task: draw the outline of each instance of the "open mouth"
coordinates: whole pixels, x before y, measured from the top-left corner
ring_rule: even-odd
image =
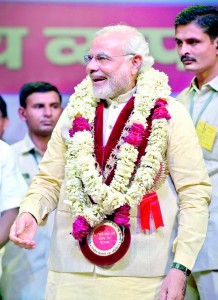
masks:
[[[106,80],[106,77],[102,76],[92,76],[91,78],[94,84],[95,83],[98,84],[96,83],[101,83]]]

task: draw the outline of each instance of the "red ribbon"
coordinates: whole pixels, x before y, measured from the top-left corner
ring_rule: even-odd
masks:
[[[147,195],[143,196],[142,200],[140,203],[140,212],[141,226],[142,230],[148,229],[149,231],[150,229],[150,214],[152,213],[153,218],[156,229],[157,229],[162,226],[163,228],[164,224],[163,221],[160,207],[157,194],[154,192]]]

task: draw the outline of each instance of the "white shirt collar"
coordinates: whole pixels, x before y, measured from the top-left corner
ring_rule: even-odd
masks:
[[[113,103],[115,102],[118,103],[125,103],[132,97],[136,90],[136,87],[134,87],[134,88],[126,93],[121,95],[117,97],[112,99],[110,98],[106,99],[107,106],[109,106]]]

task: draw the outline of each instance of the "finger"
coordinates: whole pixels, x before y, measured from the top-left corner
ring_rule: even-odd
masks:
[[[34,249],[35,247],[35,243],[34,241],[24,240],[23,240],[19,238],[15,238],[14,241],[15,244],[20,247],[28,249]]]
[[[9,237],[11,241],[15,243],[17,245],[23,247],[29,247],[27,248],[32,247],[30,248],[35,247],[35,242],[31,239],[32,240],[28,239],[27,239],[23,237],[20,235],[18,235],[17,231],[16,224],[14,223],[11,228],[10,231]]]
[[[9,237],[12,241],[18,236],[17,233],[16,220],[11,227],[9,235]]]
[[[15,224],[16,224],[16,232],[17,236],[21,234],[25,231],[25,229],[27,226],[26,222],[24,222],[26,221],[22,219],[24,218],[18,218]]]
[[[167,292],[166,291],[162,291],[160,295],[160,300],[167,300]]]

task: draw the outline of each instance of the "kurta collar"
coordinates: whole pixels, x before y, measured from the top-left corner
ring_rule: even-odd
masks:
[[[132,97],[136,90],[136,87],[134,87],[134,88],[126,93],[119,96],[115,98],[111,99],[109,98],[105,100],[107,105],[108,108],[112,103],[116,102],[119,103],[125,103]]]

